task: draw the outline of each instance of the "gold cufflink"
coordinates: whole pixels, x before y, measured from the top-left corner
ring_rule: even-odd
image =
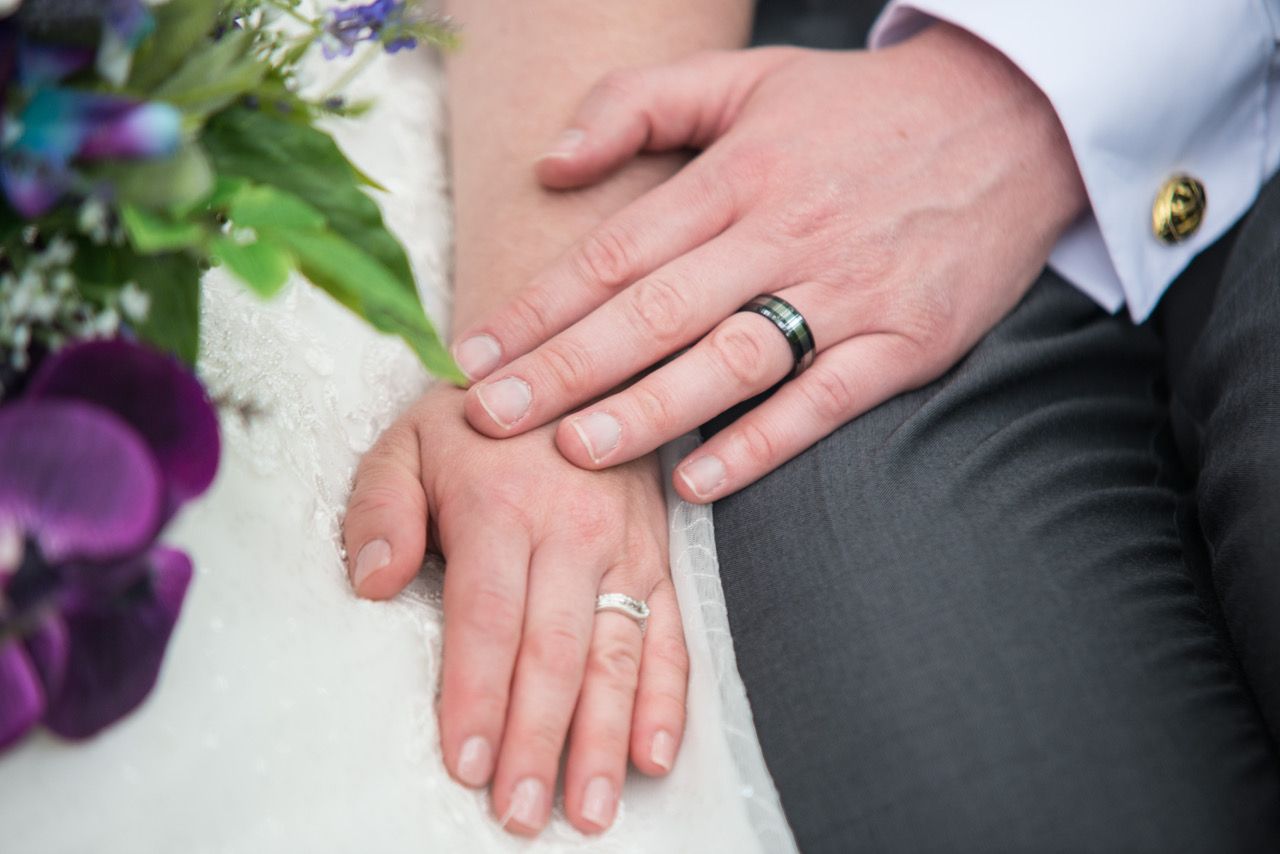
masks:
[[[1204,184],[1196,178],[1183,174],[1177,174],[1168,179],[1161,187],[1154,203],[1152,213],[1152,226],[1155,236],[1163,242],[1172,245],[1185,240],[1197,231],[1203,220],[1207,204]]]

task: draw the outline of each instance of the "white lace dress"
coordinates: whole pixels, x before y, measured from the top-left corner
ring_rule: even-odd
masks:
[[[734,660],[716,567],[710,512],[670,498],[673,566],[693,662],[688,736],[674,772],[665,781],[629,778],[616,825],[601,837],[583,837],[558,812],[542,837],[529,843],[506,835],[491,818],[486,796],[453,784],[440,761],[435,704],[441,648],[440,567],[429,567],[404,595],[389,603],[360,602],[350,592],[339,551],[339,520],[357,459],[377,435],[425,386],[427,380],[403,345],[372,333],[303,282],[266,307],[215,274],[209,282],[201,372],[214,393],[249,405],[253,418],[223,413],[224,459],[214,490],[181,518],[171,538],[194,556],[197,572],[157,689],[138,712],[87,744],[70,746],[40,733],[0,760],[0,847],[15,854],[277,852],[734,851],[788,852],[795,848],[761,757]],[[392,190],[383,205],[391,225],[408,244],[430,314],[442,322],[448,317],[447,270],[450,224],[443,160],[439,70],[420,52],[394,56],[358,84],[380,98],[371,116],[337,129],[344,146],[365,170]]]

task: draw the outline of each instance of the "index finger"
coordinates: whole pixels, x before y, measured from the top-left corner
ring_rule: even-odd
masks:
[[[734,209],[726,183],[709,180],[708,171],[695,163],[624,208],[577,242],[485,321],[459,335],[452,354],[470,380],[476,381],[562,331],[621,290],[668,261],[716,237],[732,223]]]
[[[468,390],[463,408],[468,421],[478,432],[497,438],[515,435],[545,423],[606,392],[697,339],[742,305],[746,298],[769,290],[777,278],[769,252],[755,236],[755,229],[741,224],[650,274],[566,330]],[[675,413],[652,413],[655,422],[676,418]]]

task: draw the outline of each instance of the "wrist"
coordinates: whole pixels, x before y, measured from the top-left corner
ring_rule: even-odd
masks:
[[[934,101],[953,126],[983,128],[989,158],[1003,160],[1008,174],[1016,180],[1017,190],[1052,243],[1088,206],[1088,198],[1067,134],[1050,100],[1037,85],[1000,51],[974,34],[945,22],[937,22],[892,50],[901,51],[917,72],[925,76],[936,95]]]

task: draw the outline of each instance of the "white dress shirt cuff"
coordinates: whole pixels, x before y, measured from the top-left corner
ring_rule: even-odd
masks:
[[[939,18],[977,35],[1004,54],[1041,88],[1053,105],[1069,139],[1092,207],[1056,244],[1049,264],[1111,312],[1126,304],[1135,322],[1146,319],[1168,286],[1195,256],[1219,238],[1247,211],[1280,159],[1280,86],[1270,84],[1275,71],[1275,0],[1082,0],[1052,3],[1022,0],[893,0],[874,26],[869,43],[873,49],[904,40]],[[1152,204],[1161,185],[1176,172],[1199,178],[1206,188],[1207,206],[1201,227],[1184,242],[1166,246],[1152,232]]]

